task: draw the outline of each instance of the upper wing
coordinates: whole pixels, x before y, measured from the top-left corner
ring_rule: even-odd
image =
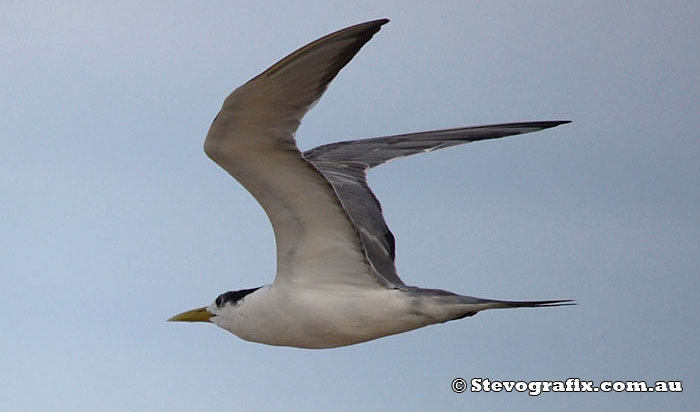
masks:
[[[322,95],[329,83],[360,49],[388,20],[383,19],[356,25],[328,35],[305,46],[289,55],[230,94],[225,100],[222,108],[211,126],[204,145],[207,155],[240,182],[261,204],[272,224],[277,246],[277,274],[275,282],[353,283],[364,285],[378,285],[393,286],[392,282],[372,270],[356,228],[350,220],[331,185],[314,166],[301,156],[293,136],[303,116]]]
[[[422,132],[332,143],[316,147],[305,152],[304,156],[308,159],[362,164],[367,168],[372,168],[393,159],[476,141],[494,139],[514,135],[534,132],[564,124],[571,121],[539,121],[537,122],[524,122],[477,126]]]
[[[394,237],[384,221],[380,203],[366,183],[366,173],[368,169],[377,166],[395,158],[407,156],[480,140],[493,139],[518,134],[533,132],[563,124],[569,121],[547,121],[543,122],[512,123],[442,130],[340,142],[319,146],[302,154],[323,174],[333,187],[350,218],[356,226],[367,255],[373,266],[384,278],[396,283],[401,282],[394,267],[395,249]]]

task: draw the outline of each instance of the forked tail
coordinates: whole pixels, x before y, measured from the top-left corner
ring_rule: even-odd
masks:
[[[465,313],[449,320],[455,320],[474,315],[480,311],[490,309],[514,308],[529,307],[547,307],[562,306],[577,305],[574,301],[569,299],[563,300],[551,300],[529,301],[512,301],[485,299],[461,295],[457,295],[460,302],[467,305]]]
[[[442,317],[443,321],[455,320],[474,315],[482,310],[508,308],[533,307],[547,307],[577,305],[574,301],[569,299],[560,300],[514,301],[487,299],[457,294],[448,291],[437,289],[429,289],[414,287],[409,287],[405,290],[434,309],[430,311],[437,317]]]

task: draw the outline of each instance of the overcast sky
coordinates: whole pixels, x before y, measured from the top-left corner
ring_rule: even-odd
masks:
[[[343,1],[301,1],[57,2],[4,1],[0,15],[0,343],[0,402],[6,411],[421,410],[681,410],[700,403],[698,296],[700,291],[700,6],[694,1]],[[397,240],[397,269],[406,283],[488,298],[514,299],[577,299],[576,307],[487,311],[477,316],[353,346],[321,351],[273,347],[245,342],[214,325],[165,323],[172,314],[208,304],[221,292],[269,284],[275,275],[274,241],[269,221],[251,196],[203,153],[201,143],[225,95],[296,48],[344,26],[383,17],[391,19],[340,74],[296,134],[302,150],[337,140],[500,122],[570,119],[573,123],[539,133],[461,146],[393,162],[372,171],[369,178]],[[500,380],[647,380],[682,380],[684,393],[547,393],[534,397],[521,393],[453,393],[449,384],[455,377]]]

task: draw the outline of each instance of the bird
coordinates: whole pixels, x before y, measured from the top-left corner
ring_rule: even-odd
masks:
[[[394,159],[466,143],[538,131],[564,124],[570,121],[539,121],[456,128],[329,143],[301,153],[294,136],[303,117],[320,98],[336,75],[389,20],[379,19],[351,26],[324,36],[296,50],[238,88],[226,97],[207,134],[204,144],[205,153],[250,192],[264,210],[272,225],[276,244],[276,274],[273,282],[264,286],[221,293],[210,305],[180,313],[167,320],[177,322],[210,322],[247,341],[276,346],[316,349],[343,347],[436,324],[466,318],[486,309],[559,306],[576,304],[571,300],[507,301],[466,296],[444,290],[408,286],[398,276],[395,265],[395,240],[383,217],[381,205],[369,187],[366,178],[368,170]]]

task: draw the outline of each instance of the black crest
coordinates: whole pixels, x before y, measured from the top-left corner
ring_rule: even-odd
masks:
[[[220,295],[216,298],[215,302],[218,307],[222,307],[227,303],[235,304],[244,297],[249,294],[261,288],[260,287],[235,291],[230,291]]]

